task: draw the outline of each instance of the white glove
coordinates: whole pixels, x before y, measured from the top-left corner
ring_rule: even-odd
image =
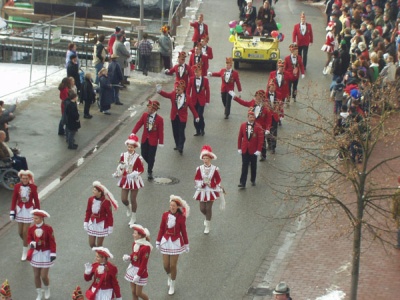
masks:
[[[135,275],[133,279],[133,283],[136,283],[140,281],[141,277],[137,275]]]
[[[14,221],[15,219],[15,211],[10,211],[10,221]]]
[[[115,298],[115,300],[122,300],[122,297],[118,298]]]
[[[156,87],[156,92],[159,93],[161,92],[162,88],[163,87],[159,84],[157,84]]]
[[[233,99],[236,95],[234,91],[229,91],[228,93]]]
[[[207,72],[207,74],[210,78],[212,76],[212,72]]]
[[[194,14],[193,16],[192,14],[191,19],[193,21],[196,19]]]
[[[305,78],[305,74],[302,74],[301,77],[303,80]]]
[[[210,104],[211,103],[206,103],[205,106],[209,106]]]
[[[189,244],[185,245],[185,252],[188,253],[190,251]]]
[[[162,148],[164,147],[164,144],[158,144],[159,147]]]
[[[189,56],[193,54],[192,53],[190,50],[188,53]]]
[[[86,232],[88,229],[88,222],[84,222],[83,227]]]
[[[197,123],[199,123],[200,119],[198,118],[196,118],[195,121]]]
[[[281,118],[280,116],[280,120],[284,120],[284,119],[283,115]]]
[[[169,69],[165,69],[164,72],[165,74],[169,74]]]
[[[238,149],[238,153],[241,155],[242,154],[242,150],[240,149]]]
[[[37,242],[34,241],[30,242],[30,247],[31,249],[35,249],[36,247],[36,243]]]
[[[157,241],[156,244],[156,249],[159,250],[160,250],[160,242]]]
[[[270,133],[270,131],[269,130],[265,130],[265,135],[269,135]]]
[[[92,270],[92,264],[88,262],[84,264],[85,268],[85,274],[90,274]]]
[[[97,267],[97,273],[99,274],[103,274],[105,269],[106,268],[102,265],[101,265]]]
[[[261,155],[261,152],[260,151],[256,151],[254,154],[254,155],[259,156]]]
[[[109,226],[108,229],[108,234],[112,234],[113,230],[113,226]]]
[[[122,259],[124,260],[122,261],[129,262],[131,260],[130,255],[124,254]]]

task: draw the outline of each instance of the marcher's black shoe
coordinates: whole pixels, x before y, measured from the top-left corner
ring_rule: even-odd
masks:
[[[64,136],[65,134],[65,132],[59,132],[58,135],[60,136]]]
[[[266,157],[261,157],[259,161],[261,162],[266,160]]]
[[[175,150],[178,150],[178,148],[176,147],[172,148]]]
[[[84,118],[86,119],[90,119],[94,116],[90,115],[84,115]]]
[[[275,149],[272,149],[271,154],[275,154]]]
[[[74,150],[78,148],[78,145],[76,144],[72,144],[74,145],[68,146],[68,149]]]
[[[226,114],[224,119],[229,119],[229,116],[227,115]]]
[[[178,149],[179,153],[182,155],[183,154],[183,150],[182,149]]]
[[[253,186],[256,186],[256,183],[255,182],[251,182],[252,187]]]
[[[238,186],[239,188],[244,189],[245,187],[245,185],[243,184],[239,184]]]
[[[119,102],[115,103],[115,105],[123,105],[123,103],[122,102]]]
[[[202,131],[201,134],[201,136],[204,136],[205,135],[205,131]]]
[[[151,171],[150,173],[149,171],[148,176],[148,180],[153,180],[154,178]]]
[[[195,136],[200,136],[201,134],[200,133],[196,133],[196,134],[193,135]]]

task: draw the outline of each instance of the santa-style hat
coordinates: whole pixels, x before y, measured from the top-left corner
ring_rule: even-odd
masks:
[[[111,258],[112,259],[113,259],[113,255],[111,253],[108,248],[102,247],[93,247],[92,250],[95,251],[102,256]]]
[[[38,209],[35,209],[30,212],[33,215],[38,216],[43,218],[46,217],[50,218],[50,216],[46,211]]]
[[[212,159],[216,160],[217,158],[217,157],[212,151],[212,150],[211,146],[207,145],[204,145],[201,150],[200,159],[202,159],[205,155],[210,157]]]
[[[277,66],[280,67],[284,67],[284,61],[281,59],[280,58],[277,62]]]
[[[266,94],[264,90],[258,90],[257,92],[256,90],[255,96],[261,96],[263,98],[267,97],[266,96]]]
[[[159,110],[160,108],[160,103],[158,101],[154,100],[155,101],[149,100],[147,107],[151,107],[156,110]]]
[[[84,300],[84,297],[81,289],[80,286],[77,286],[73,292],[72,295],[72,300]]]
[[[92,186],[98,189],[104,193],[105,199],[109,200],[114,208],[114,210],[117,210],[118,208],[118,203],[111,192],[103,185],[98,181],[94,181]]]
[[[177,83],[177,87],[182,89],[185,90],[186,86],[186,82],[183,80],[181,80]]]
[[[231,57],[226,57],[226,64],[232,64],[233,62],[233,58]]]
[[[151,237],[150,236],[150,234],[149,230],[141,225],[137,224],[132,224],[134,225],[130,225],[130,229],[131,228],[147,238]]]
[[[174,195],[170,195],[170,200],[169,202],[173,201],[177,204],[178,208],[186,218],[189,217],[190,209],[190,208],[186,201],[181,198],[181,197]]]
[[[29,178],[29,183],[33,184],[34,182],[34,176],[33,172],[32,172],[28,170],[20,170],[18,173],[19,178],[20,178],[24,175],[27,175]]]
[[[178,59],[186,59],[186,52],[182,51],[183,52],[179,52],[178,55]]]
[[[131,133],[128,138],[125,142],[125,145],[129,145],[128,144],[132,145],[136,148],[140,148],[140,145],[138,137],[135,134]]]
[[[7,297],[11,297],[12,296],[10,287],[7,278],[3,283],[0,289],[0,295]]]
[[[333,21],[330,21],[328,24],[328,26],[326,28],[327,31],[329,31],[333,29],[336,25],[337,24]]]

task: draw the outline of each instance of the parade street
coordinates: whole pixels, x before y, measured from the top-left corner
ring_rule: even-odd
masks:
[[[191,252],[180,255],[174,296],[168,296],[167,278],[162,263],[162,255],[154,248],[151,253],[148,266],[149,280],[144,290],[152,300],[167,299],[242,299],[254,279],[262,261],[268,254],[286,224],[294,221],[283,217],[293,209],[293,204],[279,201],[266,183],[280,180],[289,184],[290,179],[280,175],[277,169],[284,168],[300,169],[301,163],[289,148],[279,142],[274,155],[268,152],[266,161],[257,163],[256,186],[251,186],[249,178],[245,189],[238,188],[242,160],[237,150],[237,141],[240,124],[247,120],[247,108],[233,101],[229,119],[225,119],[220,93],[221,78],[209,77],[212,102],[205,109],[205,136],[194,136],[193,116],[190,111],[186,128],[186,142],[182,155],[175,151],[170,119],[171,102],[157,94],[155,85],[131,86],[120,94],[124,107],[113,107],[111,116],[101,115],[93,105],[93,119],[81,121],[83,125],[76,136],[79,147],[76,153],[67,149],[64,139],[56,134],[59,116],[58,91],[30,102],[23,106],[13,124],[16,128],[10,131],[12,141],[18,140],[23,155],[27,156],[30,169],[40,175],[37,184],[42,188],[63,174],[62,182],[44,197],[41,207],[52,216],[45,221],[53,227],[57,244],[57,258],[49,273],[52,299],[68,299],[77,284],[85,291],[91,283],[83,281],[84,263],[94,261],[95,252],[91,251],[83,224],[88,199],[92,194],[92,183],[97,180],[108,187],[118,201],[120,208],[114,214],[114,232],[105,239],[104,246],[109,248],[115,258],[110,261],[118,267],[118,278],[123,299],[131,299],[130,284],[123,278],[128,264],[122,260],[123,254],[130,254],[133,240],[116,180],[111,176],[116,169],[121,153],[126,151],[125,141],[146,107],[146,99],[158,100],[162,106],[158,112],[164,119],[164,148],[158,147],[153,174],[155,181],[148,181],[146,170],[142,175],[145,184],[138,194],[137,222],[151,231],[151,241],[154,246],[163,212],[168,211],[170,194],[178,195],[187,201],[192,210],[186,222]],[[310,94],[327,90],[331,77],[321,75],[326,56],[320,50],[325,38],[325,18],[319,9],[294,1],[279,1],[275,6],[278,21],[286,38],[280,45],[281,58],[287,56],[294,24],[299,21],[301,12],[305,11],[308,21],[313,25],[314,43],[309,50],[306,77],[300,80],[297,102],[284,109],[287,114],[305,116],[304,94],[302,88],[313,82]],[[28,300],[36,298],[32,268],[29,263],[20,261],[22,246],[15,222],[2,228],[0,239],[0,252],[1,278],[8,278],[15,299]],[[206,144],[210,145],[218,158],[212,163],[219,167],[223,186],[226,191],[226,210],[220,211],[218,199],[213,208],[211,231],[208,235],[204,235],[203,216],[200,212],[198,202],[193,199],[195,188],[194,178],[196,167],[203,163],[199,158],[201,147]],[[210,42],[215,57],[210,62],[209,71],[216,72],[225,67],[225,58],[232,56],[228,22],[239,17],[236,1],[206,1],[202,2],[196,15],[204,13],[204,22],[209,25]],[[250,101],[257,90],[265,90],[270,70],[261,64],[253,65],[242,63],[238,70],[242,87],[241,98]],[[12,193],[1,188],[1,212],[2,224],[7,220]],[[296,134],[296,126],[285,117],[277,135],[287,138]],[[183,50],[189,52],[193,46],[191,29]],[[172,92],[174,75],[168,83],[160,82],[164,91]],[[83,157],[81,165],[71,168],[71,162]],[[320,99],[321,105],[327,111],[327,99]],[[102,144],[93,154],[91,150],[100,140]],[[258,9],[263,3],[256,0],[253,4]],[[126,111],[130,105],[136,105],[133,111]],[[48,108],[53,100],[57,105]],[[79,109],[83,117],[82,104]]]

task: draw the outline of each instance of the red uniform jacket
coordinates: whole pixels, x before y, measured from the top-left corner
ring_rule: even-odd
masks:
[[[108,45],[107,50],[110,56],[110,58],[113,53],[113,46],[115,42],[116,38],[117,32],[116,32],[112,34],[108,43]]]
[[[135,153],[134,155],[135,159],[134,160],[133,165],[129,166],[129,162],[130,161],[125,161],[125,155],[127,158],[126,160],[128,160],[129,154],[130,153],[126,152],[121,154],[120,159],[120,164],[121,162],[125,163],[126,168],[125,168],[123,172],[122,177],[119,183],[119,187],[133,189],[137,189],[143,187],[140,185],[138,186],[135,181],[132,186],[129,182],[127,184],[127,177],[128,173],[127,168],[132,169],[132,173],[134,171],[140,172],[138,173],[141,174],[144,172],[144,168],[143,163],[139,154]]]
[[[141,245],[138,251],[137,252],[133,252],[134,247],[135,243],[133,243],[132,248],[132,252],[130,256],[132,265],[139,268],[137,275],[142,278],[148,278],[148,272],[147,265],[151,250],[150,246],[145,245]]]
[[[299,79],[300,73],[303,74],[305,74],[304,67],[302,59],[303,58],[299,55],[297,55],[297,59],[296,64],[293,64],[291,57],[291,55],[289,55],[285,57],[284,62],[284,70],[291,73],[293,76],[295,80]],[[297,74],[294,74],[294,71],[297,67]]]
[[[198,102],[200,106],[205,106],[206,103],[210,103],[210,92],[209,81],[207,77],[200,77],[199,84],[200,85],[196,85],[196,77],[194,76],[190,78],[189,83],[187,90],[187,93],[190,95],[193,105],[196,105]]]
[[[221,182],[221,178],[219,173],[219,169],[220,168],[216,167],[215,168],[212,178],[210,178],[210,183],[209,181],[210,188],[215,189]],[[197,167],[195,177],[194,179],[196,183],[196,187],[197,185],[197,183],[201,183],[201,188],[205,188],[206,186],[206,185],[203,180],[201,168],[201,166],[199,167]]]
[[[202,46],[202,51],[203,55],[207,55],[208,60],[212,60],[213,58],[213,52],[212,47],[211,47],[207,45],[203,47]],[[195,48],[194,48],[188,53],[193,53],[195,52]]]
[[[88,202],[84,222],[89,222],[89,219],[93,222],[95,219],[97,223],[104,221],[104,228],[109,228],[107,227],[113,226],[113,222],[112,205],[110,201],[105,199],[104,196],[98,200],[96,200],[94,196],[93,196],[88,199]],[[92,213],[92,205],[94,201],[101,201],[100,209],[98,213],[96,214]]]
[[[176,76],[175,81],[175,87],[182,79],[186,84],[186,88],[188,83],[189,78],[193,76],[194,74],[193,70],[190,68],[188,64],[184,64],[181,66],[185,67],[181,70],[180,70],[179,66],[181,65],[177,64],[167,72],[166,73],[167,75],[171,75],[175,73]]]
[[[194,118],[198,118],[199,116],[189,95],[185,93],[181,95],[186,98],[182,106],[178,108],[178,104],[177,95],[175,91],[169,93],[164,91],[162,91],[159,93],[162,97],[170,99],[171,103],[171,106],[170,119],[173,120],[178,116],[180,121],[183,122],[187,122],[188,114],[188,107],[189,107],[193,114]]]
[[[205,55],[201,54],[200,55],[199,57],[196,57],[195,52],[193,52],[190,57],[189,62],[189,66],[192,67],[192,66],[197,64],[197,63],[201,62],[202,66],[202,76],[207,76],[207,74],[209,66],[209,61],[208,63],[209,58]]]
[[[203,31],[204,32],[200,33],[200,24],[196,21],[194,22],[190,22],[190,27],[191,25],[194,29],[194,32],[192,37],[192,41],[195,42],[199,42],[203,37],[208,36],[208,25],[204,24],[206,23],[202,23],[203,25]]]
[[[277,71],[271,71],[270,74],[268,81],[269,83],[271,80],[275,82],[276,88],[276,93],[277,99],[282,101],[288,97],[289,95],[289,81],[294,81],[295,79],[292,74],[292,73],[285,71],[283,71],[283,78],[279,84],[279,82],[277,78]],[[268,87],[267,85],[267,89],[268,91]]]
[[[29,197],[26,202],[23,202],[24,199],[21,199],[20,191],[20,187],[24,185],[21,183],[17,183],[14,187],[14,189],[12,198],[11,209],[9,210],[16,212],[16,208],[18,205],[21,209],[22,208],[24,203],[26,208],[40,209],[40,202],[38,196],[37,189],[36,185],[32,184],[27,184],[30,188],[30,192]]]
[[[148,140],[151,146],[156,146],[159,144],[164,144],[164,122],[162,117],[157,114],[156,113],[155,118],[152,124],[149,123],[149,115],[146,111],[136,124],[131,133],[137,134],[137,133],[143,125],[144,127],[142,135],[141,142],[142,144]]]
[[[270,110],[265,106],[263,105],[264,106],[260,106],[260,109],[258,115],[256,115],[256,119],[255,122],[262,127],[263,130],[268,130],[271,128],[272,124],[272,114]],[[247,107],[256,108],[258,105],[256,103],[255,99],[248,101],[243,100],[238,97],[234,97],[233,99],[237,102],[243,106]],[[258,110],[252,110],[256,113]]]
[[[221,88],[221,92],[227,92],[232,91],[234,90],[235,82],[239,92],[243,91],[242,90],[238,72],[232,69],[231,68],[231,73],[228,80],[227,81],[225,77],[226,69],[222,69],[218,72],[213,72],[211,76],[216,77],[220,77],[222,81]]]
[[[292,35],[292,41],[293,43],[297,43],[298,46],[309,46],[310,43],[313,43],[313,35],[312,28],[311,24],[307,23],[305,24],[306,26],[306,30],[303,36],[300,26],[300,23],[297,24],[295,24],[294,27]]]
[[[264,132],[262,128],[256,123],[255,122],[250,136],[250,140],[248,137],[248,122],[243,122],[245,123],[242,123],[239,131],[238,140],[238,149],[241,149],[243,154],[247,152],[251,155],[252,155],[257,151],[261,151],[262,149],[263,144],[264,140]]]
[[[39,251],[43,251],[50,250],[51,256],[55,256],[56,254],[56,244],[52,227],[48,225],[43,223],[42,226],[39,227],[35,224],[31,225],[28,230],[27,240],[28,244],[28,245],[32,242],[36,242],[36,245],[35,249]],[[40,228],[42,229],[42,234],[40,237],[36,235],[35,230],[39,228]]]
[[[86,293],[86,297],[90,300],[95,299],[95,295],[99,289],[105,290],[108,289],[113,289],[113,298],[121,298],[120,287],[117,278],[118,268],[109,262],[104,265],[105,269],[103,274],[98,274],[97,269],[100,265],[99,263],[92,263],[92,270],[90,274],[84,274],[84,279],[87,281],[94,279],[93,282]],[[93,296],[91,292],[92,287],[96,289]],[[91,294],[92,298],[87,297]]]
[[[180,239],[181,246],[182,245],[188,245],[189,243],[186,228],[186,217],[184,216],[179,212],[178,212],[174,215],[176,218],[176,223],[174,227],[172,228],[168,228],[167,226],[169,211],[163,213],[157,238],[156,242],[160,242],[163,236],[167,241],[169,237],[173,241],[177,241],[175,240]]]

